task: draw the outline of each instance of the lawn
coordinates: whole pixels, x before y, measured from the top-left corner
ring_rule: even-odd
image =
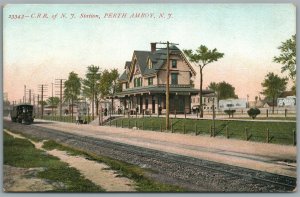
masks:
[[[46,169],[44,171],[38,172],[37,177],[43,179],[54,182],[59,182],[63,183],[64,187],[62,188],[57,188],[52,192],[103,192],[104,190],[90,181],[86,179],[81,175],[79,171],[74,168],[69,167],[67,163],[62,162],[57,158],[47,154],[41,150],[35,149],[34,145],[28,140],[24,139],[15,138],[5,133],[4,134],[4,164],[17,167],[28,168],[34,168],[41,167]]]
[[[177,186],[166,184],[150,179],[145,176],[146,173],[149,173],[147,169],[143,169],[135,165],[130,164],[125,162],[113,159],[108,157],[100,156],[85,152],[86,151],[79,150],[69,147],[65,145],[59,144],[52,140],[44,143],[43,148],[49,150],[56,149],[60,150],[65,151],[72,155],[79,155],[83,156],[88,159],[107,164],[110,168],[119,172],[125,177],[132,179],[136,182],[137,191],[142,192],[181,192],[185,191],[185,190]]]
[[[36,149],[32,143],[29,140],[14,138],[4,132],[4,164],[17,167],[30,168],[41,167],[45,168],[45,171],[39,172],[37,176],[40,178],[52,181],[65,183],[66,188],[58,188],[53,192],[103,192],[104,190],[90,181],[84,178],[75,168],[69,167],[67,163],[62,162],[57,158],[47,154],[43,151]],[[43,148],[49,150],[57,149],[59,150],[66,151],[72,155],[81,155],[88,159],[107,164],[110,168],[119,172],[124,176],[135,181],[137,187],[137,191],[144,192],[183,192],[185,190],[177,186],[166,184],[150,179],[144,175],[151,172],[146,169],[143,169],[137,166],[107,157],[92,154],[60,144],[51,140],[44,143]]]
[[[227,120],[215,120],[215,132],[213,126],[213,121],[209,120],[183,119],[179,119],[173,118],[169,120],[171,124],[170,132],[179,133],[198,135],[225,136],[223,137],[231,138],[254,141],[265,142],[272,143],[280,144],[293,145],[294,143],[294,132],[296,128],[296,122],[279,122],[249,121]],[[128,128],[136,127],[143,130],[165,131],[165,118],[150,117],[144,118],[122,118],[116,119],[106,123],[106,125]]]

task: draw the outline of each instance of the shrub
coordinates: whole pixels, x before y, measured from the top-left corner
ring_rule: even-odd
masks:
[[[261,114],[260,113],[260,110],[257,108],[250,108],[247,112],[249,116],[253,119],[255,119],[257,115]]]
[[[231,115],[233,118],[233,114],[237,111],[235,110],[224,110],[224,114],[225,113],[229,115],[229,119]]]

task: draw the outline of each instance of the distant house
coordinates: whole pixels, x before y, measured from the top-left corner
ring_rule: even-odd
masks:
[[[280,107],[292,107],[296,106],[296,96],[293,91],[286,91],[281,94],[280,95],[277,99],[277,106]]]
[[[122,92],[116,94],[115,96],[119,98],[124,108],[133,111],[140,113],[144,110],[148,113],[157,113],[160,109],[163,113],[166,108],[166,80],[167,74],[166,70],[167,66],[166,62],[167,56],[167,49],[162,49],[156,50],[156,43],[151,43],[151,51],[134,51],[131,60],[125,63],[125,70],[119,78],[119,81],[122,85]],[[194,88],[191,82],[191,78],[195,77],[196,73],[179,48],[175,46],[170,46],[169,55],[170,53],[170,65],[168,65],[170,69],[170,113],[185,113],[191,113],[191,96],[199,93],[199,90]],[[202,94],[207,94],[212,92],[204,90]]]
[[[219,100],[219,109],[222,110],[239,109],[245,109],[247,107],[247,103],[246,99],[226,99],[224,100]]]
[[[216,110],[218,107],[218,101],[216,95],[214,93],[211,93],[203,95],[202,100],[203,107],[203,111],[213,111],[213,105]],[[194,111],[199,108],[199,103],[200,99],[199,94],[198,94],[191,97],[191,102],[192,110]],[[208,91],[210,90],[205,90]]]

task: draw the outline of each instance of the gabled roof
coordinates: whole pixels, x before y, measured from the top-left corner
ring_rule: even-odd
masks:
[[[149,51],[141,51],[135,50],[133,54],[133,58],[136,57],[137,62],[142,75],[142,76],[153,75],[157,73],[165,63],[167,60],[167,49],[160,49],[162,50],[157,50],[153,52]],[[194,74],[196,73],[181,51],[175,45],[171,45],[169,48],[169,53],[172,54],[179,54],[188,65],[190,68],[192,73]],[[122,81],[129,79],[129,76],[127,76],[126,71],[121,75],[120,74],[119,80]],[[133,60],[130,62],[126,62],[125,66],[125,70],[128,67],[132,67],[134,62]],[[148,68],[148,60],[150,59],[152,63],[152,68]]]
[[[285,91],[281,93],[279,97],[282,98],[284,98],[288,96],[295,96],[295,93],[292,91]]]

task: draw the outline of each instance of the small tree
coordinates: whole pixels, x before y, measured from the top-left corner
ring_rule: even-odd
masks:
[[[94,105],[96,105],[96,115],[98,115],[99,91],[99,86],[101,75],[100,70],[101,69],[97,66],[92,65],[87,67],[87,72],[85,75],[85,79],[82,80],[83,91],[83,95],[87,97],[91,100],[92,108],[92,117],[94,120]]]
[[[200,46],[199,46],[195,53],[191,50],[183,50],[184,54],[187,56],[190,61],[198,65],[199,66],[200,82],[200,87],[199,92],[200,104],[199,102],[200,108],[200,117],[203,118],[203,112],[202,99],[203,79],[203,70],[205,66],[213,62],[217,61],[224,56],[224,53],[222,53],[218,52],[216,48],[212,50],[209,50],[206,46],[202,45]]]
[[[289,76],[292,80],[294,84],[292,88],[292,90],[295,94],[296,90],[296,35],[293,35],[292,38],[287,40],[281,44],[282,45],[277,48],[280,50],[280,54],[279,56],[275,56],[273,59],[274,62],[282,64],[281,72],[288,72]]]
[[[266,77],[262,83],[261,84],[264,89],[263,88],[262,94],[263,94],[268,98],[272,100],[273,107],[272,108],[272,113],[274,113],[274,110],[275,102],[278,97],[282,92],[286,90],[287,78],[281,78],[277,75],[273,73],[268,73],[266,76]]]
[[[64,90],[64,94],[65,100],[70,101],[71,101],[71,112],[72,122],[73,120],[73,115],[74,101],[78,99],[78,97],[80,94],[81,84],[80,79],[76,73],[72,72],[69,74],[68,81],[67,79],[64,83],[65,88]]]
[[[235,110],[230,109],[228,110],[224,110],[224,114],[225,113],[229,115],[229,119],[231,115],[232,119],[233,118],[233,114],[237,111]]]
[[[260,113],[260,110],[257,108],[250,108],[247,112],[249,116],[253,119],[255,119],[257,115],[261,114]]]
[[[56,109],[60,101],[59,97],[49,97],[47,100],[47,104],[51,107],[52,111],[52,116],[53,114],[53,110],[55,107]]]

